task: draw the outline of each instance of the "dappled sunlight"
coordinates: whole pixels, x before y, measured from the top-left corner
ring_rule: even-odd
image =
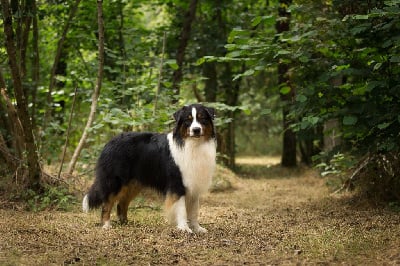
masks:
[[[240,156],[236,158],[235,162],[239,165],[257,165],[268,166],[272,166],[280,164],[281,159],[277,156],[248,156],[242,157]]]

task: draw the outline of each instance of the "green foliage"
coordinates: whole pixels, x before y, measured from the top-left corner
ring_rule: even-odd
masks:
[[[40,194],[30,189],[25,192],[22,197],[26,199],[28,209],[35,212],[39,211],[48,210],[57,210],[66,211],[70,209],[72,205],[76,203],[77,199],[69,192],[67,188],[59,186],[44,185],[43,190]]]
[[[312,4],[300,2],[296,5],[291,6],[292,20],[291,30],[280,35],[276,35],[270,31],[276,20],[271,16],[255,16],[252,21],[257,28],[250,29],[236,28],[230,33],[226,47],[229,52],[223,60],[241,60],[246,62],[247,70],[235,77],[252,76],[267,71],[278,62],[290,63],[293,83],[297,93],[291,116],[298,122],[292,126],[298,131],[305,130],[318,126],[331,119],[337,118],[341,121],[342,135],[354,150],[389,151],[400,149],[399,136],[400,128],[399,115],[400,101],[398,95],[400,71],[399,58],[400,48],[398,34],[400,30],[399,1],[385,1],[384,5],[368,6],[361,5],[356,8],[351,3],[333,3],[318,1]],[[361,14],[338,14],[335,10],[348,10],[349,6]],[[282,85],[279,90],[281,94],[289,94],[291,87]]]
[[[322,154],[314,156],[314,161],[324,161],[315,165],[316,168],[320,170],[322,177],[328,177],[332,176],[332,179],[327,182],[331,185],[336,189],[345,181],[350,169],[356,164],[356,159],[352,156],[339,153],[334,154],[331,158],[328,154]]]

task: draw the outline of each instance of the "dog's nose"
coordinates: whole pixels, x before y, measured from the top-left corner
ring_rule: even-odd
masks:
[[[194,127],[192,130],[193,134],[196,135],[200,135],[201,131],[201,128],[199,127]]]

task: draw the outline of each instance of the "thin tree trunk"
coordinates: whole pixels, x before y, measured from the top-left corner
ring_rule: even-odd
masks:
[[[5,160],[9,169],[13,170],[14,172],[17,167],[18,159],[20,159],[12,155],[12,154],[8,148],[6,143],[0,131],[0,154]]]
[[[97,106],[98,99],[100,94],[100,90],[102,85],[103,74],[104,64],[104,30],[103,11],[102,6],[103,0],[97,0],[98,24],[99,37],[98,60],[99,65],[98,70],[96,85],[93,92],[92,96],[92,100],[90,112],[88,118],[88,120],[78,145],[75,150],[68,167],[67,174],[71,176],[75,168],[76,163],[85,143],[88,136],[88,132],[94,120]]]
[[[35,128],[36,122],[35,115],[36,111],[36,107],[37,103],[36,102],[37,90],[40,78],[40,68],[39,45],[39,32],[37,14],[36,2],[34,1],[33,0],[32,8],[33,12],[32,29],[33,33],[32,42],[33,49],[32,70],[32,82],[31,101],[32,105],[31,112],[32,124]]]
[[[18,116],[17,111],[8,96],[5,89],[1,88],[1,94],[5,102],[9,121],[12,125],[11,130],[12,131],[8,132],[14,136],[13,140],[13,144],[15,151],[17,157],[21,159],[22,159],[23,155],[23,151],[25,146],[23,126]]]
[[[205,98],[207,102],[215,102],[217,98],[218,82],[218,77],[216,67],[216,63],[214,62],[205,62],[203,65],[202,70],[203,76],[207,79],[204,81],[205,85],[204,90]]]
[[[293,121],[290,120],[288,116],[289,112],[289,107],[295,96],[295,92],[293,87],[291,86],[290,81],[288,74],[289,66],[283,62],[278,62],[278,81],[280,85],[284,85],[290,87],[290,92],[280,95],[283,106],[283,148],[281,162],[282,166],[288,167],[292,167],[297,165],[296,156],[296,135],[290,127],[292,125]],[[280,19],[277,21],[276,26],[277,33],[279,34],[289,30],[290,24],[290,12],[287,11],[287,7],[292,3],[292,0],[279,0],[279,8],[278,10]]]
[[[74,91],[73,101],[72,102],[70,114],[68,122],[68,128],[67,128],[65,144],[63,150],[61,160],[59,171],[57,177],[59,180],[61,175],[61,174],[65,158],[67,147],[69,142],[69,138],[71,127],[72,118],[73,116],[76,99],[77,93],[77,86]]]
[[[7,115],[7,109],[3,103],[1,99],[0,100],[0,126],[10,135],[12,135],[12,124]],[[0,67],[0,91],[6,88],[6,84],[2,73],[2,69]],[[9,143],[11,142],[7,141],[5,142]]]
[[[158,99],[161,89],[162,78],[163,70],[164,58],[166,43],[166,32],[164,32],[163,35],[162,49],[161,58],[159,69],[159,73],[158,80],[157,88],[155,96],[154,103],[153,116],[155,116],[158,108]]]
[[[66,37],[67,34],[73,18],[74,18],[81,0],[75,0],[75,4],[72,6],[70,10],[68,19],[65,25],[61,36],[57,44],[57,48],[54,60],[51,71],[49,89],[47,95],[47,107],[45,113],[44,121],[43,124],[43,128],[45,129],[50,118],[51,111],[52,105],[52,92],[54,87],[56,83],[56,79],[57,67],[59,64],[60,59],[62,54],[62,51]]]
[[[40,187],[40,183],[41,171],[33,133],[32,126],[28,110],[28,105],[23,89],[20,69],[18,63],[16,51],[16,47],[14,37],[12,17],[8,0],[1,0],[1,4],[2,8],[4,25],[4,31],[6,38],[6,46],[12,78],[13,79],[14,91],[17,102],[17,114],[22,124],[24,144],[25,144],[26,158],[28,170],[28,175],[27,186],[37,191]]]
[[[180,42],[177,51],[176,57],[176,61],[178,68],[174,71],[173,76],[173,84],[172,88],[174,89],[174,94],[179,97],[180,93],[180,84],[182,80],[183,76],[183,72],[182,70],[185,52],[190,37],[191,31],[191,26],[196,14],[197,0],[191,0],[190,4],[189,9],[185,15],[184,23],[181,31],[180,38]],[[175,102],[178,100],[176,99],[173,101]]]
[[[238,79],[232,82],[232,70],[231,63],[225,63],[225,69],[222,76],[223,87],[225,91],[225,103],[229,106],[236,106],[238,101],[240,86],[241,79]],[[227,159],[225,161],[226,165],[233,170],[235,167],[235,154],[236,156],[235,148],[236,144],[235,143],[235,122],[236,111],[228,111],[227,116],[232,120],[229,124],[224,135],[225,139],[225,150],[220,150],[221,153],[227,155]],[[244,65],[242,65],[242,72],[244,72]]]

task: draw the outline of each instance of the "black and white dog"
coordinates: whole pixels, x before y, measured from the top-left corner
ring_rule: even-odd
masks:
[[[110,142],[106,144],[97,162],[95,180],[89,191],[85,196],[82,203],[83,211],[87,212],[92,208],[102,206],[101,220],[102,218],[103,228],[111,228],[110,215],[113,205],[117,202],[117,214],[121,223],[127,223],[127,212],[129,204],[144,187],[150,187],[164,194],[166,198],[165,205],[168,220],[180,230],[188,232],[207,232],[207,230],[199,225],[198,219],[199,205],[199,197],[207,191],[211,183],[216,164],[216,135],[213,121],[215,116],[213,108],[206,107],[200,104],[194,104],[183,107],[173,115],[176,123],[173,132],[167,134],[151,133],[139,133],[133,132],[123,133],[113,138]]]

